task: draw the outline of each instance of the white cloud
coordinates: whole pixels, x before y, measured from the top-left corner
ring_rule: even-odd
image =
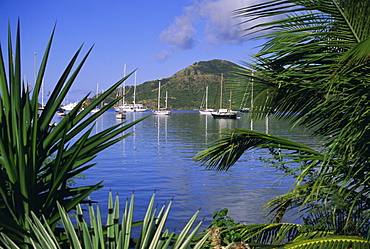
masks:
[[[205,28],[204,33],[206,37],[207,41],[213,44],[220,44],[229,43],[233,44],[242,42],[243,38],[240,24],[238,25],[240,21],[232,16],[232,11],[238,8],[243,7],[241,5],[243,1],[229,0],[224,0],[214,1],[207,0],[199,2],[200,10],[200,15],[203,19],[205,23]],[[247,1],[244,1],[244,7]]]
[[[193,0],[193,5],[184,8],[183,14],[175,18],[172,24],[160,34],[160,41],[168,44],[168,47],[159,54],[155,55],[159,58],[166,59],[172,54],[172,51],[180,51],[194,48],[198,43],[205,42],[212,45],[231,44],[237,44],[243,42],[243,35],[242,31],[241,20],[234,17],[232,13],[234,10],[258,3],[256,1],[248,0],[219,0],[215,1],[209,0]],[[202,24],[197,26],[203,27],[203,30],[196,30],[196,24]],[[202,37],[198,41],[196,37]]]
[[[158,54],[154,54],[155,57],[157,61],[164,61],[172,55],[172,52],[167,49],[168,50],[163,50],[159,53]]]
[[[184,13],[181,17],[176,17],[174,23],[164,31],[160,35],[160,40],[166,43],[170,43],[180,50],[184,50],[193,48],[195,44],[194,36],[195,34],[195,28],[193,27],[194,17],[195,16],[193,12],[194,8],[195,7],[192,6],[184,8]]]

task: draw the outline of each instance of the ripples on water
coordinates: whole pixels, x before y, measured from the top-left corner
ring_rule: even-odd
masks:
[[[146,115],[150,116],[126,132],[135,131],[132,135],[100,153],[94,160],[97,165],[85,172],[86,180],[79,180],[78,184],[86,185],[96,183],[104,179],[104,188],[93,193],[92,199],[99,202],[99,208],[106,211],[109,190],[119,195],[122,208],[126,199],[130,197],[133,190],[135,194],[135,219],[140,221],[143,217],[152,194],[156,191],[156,203],[160,206],[174,198],[167,226],[171,228],[182,228],[195,211],[201,208],[200,219],[205,218],[205,228],[210,223],[213,211],[228,208],[229,214],[235,221],[250,224],[264,222],[262,206],[272,197],[283,193],[287,191],[291,183],[291,179],[279,179],[281,173],[262,162],[258,158],[270,156],[265,151],[255,150],[247,152],[235,165],[226,172],[217,172],[205,169],[192,159],[206,142],[219,138],[218,132],[235,127],[250,129],[250,124],[245,113],[240,120],[216,120],[209,116],[190,111],[175,111],[169,116],[161,116],[151,115],[151,112],[141,113],[127,113],[127,120],[116,120],[114,111],[108,111],[97,120],[95,131],[99,131],[120,122],[130,122]],[[313,143],[303,130],[289,130],[287,123],[274,121],[270,116],[268,124],[269,133],[275,135],[281,135],[299,142],[307,144]],[[265,122],[254,122],[253,129],[265,132],[267,127]]]

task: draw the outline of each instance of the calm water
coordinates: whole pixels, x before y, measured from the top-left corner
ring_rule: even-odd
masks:
[[[154,191],[157,193],[156,202],[160,206],[174,198],[173,204],[167,225],[171,228],[182,228],[195,211],[201,208],[199,219],[205,218],[207,225],[211,220],[212,211],[228,208],[230,216],[237,221],[249,224],[264,222],[262,206],[272,197],[284,193],[290,187],[291,179],[279,179],[281,173],[261,162],[259,158],[270,156],[264,151],[256,150],[247,152],[236,165],[226,172],[217,172],[205,169],[192,159],[206,142],[219,138],[218,132],[235,127],[250,128],[250,124],[247,118],[247,114],[242,114],[240,120],[215,120],[211,116],[201,115],[192,111],[175,111],[169,116],[154,116],[151,112],[141,113],[127,113],[127,120],[116,120],[114,111],[109,111],[98,119],[95,130],[99,131],[120,122],[130,122],[146,115],[151,115],[126,133],[134,131],[132,135],[99,154],[95,160],[98,164],[85,173],[86,180],[78,180],[79,184],[94,184],[104,179],[104,188],[91,194],[92,199],[99,202],[100,209],[106,210],[109,190],[120,196],[122,207],[125,200],[131,196],[133,190],[135,194],[135,216],[136,220],[142,219],[148,203]],[[314,144],[308,137],[308,133],[301,130],[290,130],[288,124],[283,122],[276,122],[271,116],[267,122],[254,122],[253,129],[260,131],[267,131],[271,134],[283,136],[305,144]]]

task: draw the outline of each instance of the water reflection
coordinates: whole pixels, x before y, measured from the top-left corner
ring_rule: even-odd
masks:
[[[244,221],[248,223],[258,223],[264,221],[262,207],[271,197],[284,193],[289,187],[292,179],[278,179],[282,175],[272,167],[268,167],[258,159],[269,156],[266,151],[253,150],[246,153],[228,172],[218,172],[207,170],[194,161],[193,157],[200,151],[207,142],[220,138],[219,133],[235,127],[250,128],[251,123],[244,114],[240,120],[229,120],[215,119],[207,115],[200,115],[196,112],[173,112],[170,116],[152,115],[148,113],[127,113],[126,121],[116,120],[114,112],[106,112],[97,122],[97,129],[103,129],[120,122],[130,122],[149,114],[149,117],[126,132],[134,131],[134,133],[108,149],[99,154],[95,160],[98,164],[85,173],[87,179],[80,184],[92,184],[104,179],[105,188],[92,194],[92,198],[100,203],[100,207],[105,208],[109,189],[120,194],[122,203],[135,190],[135,214],[137,219],[142,218],[153,191],[157,191],[157,201],[160,205],[174,197],[174,204],[170,214],[169,227],[179,227],[185,224],[197,209],[202,208],[201,217],[205,216],[206,223],[210,221],[213,211],[225,208],[229,208],[229,215],[237,221]],[[265,120],[253,123],[253,129],[264,132],[269,130],[270,134],[283,136],[305,144],[315,143],[307,136],[305,131],[296,129],[290,130],[286,123],[269,118]]]

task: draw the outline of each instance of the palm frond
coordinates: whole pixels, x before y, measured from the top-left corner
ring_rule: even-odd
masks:
[[[196,155],[195,159],[206,165],[207,168],[219,170],[226,170],[233,166],[242,155],[248,150],[256,148],[261,148],[270,149],[274,157],[280,162],[285,158],[290,157],[293,162],[297,162],[318,161],[323,160],[323,155],[315,150],[301,144],[279,137],[273,135],[251,130],[238,128],[222,134],[224,136],[220,139],[209,143],[204,150],[200,152]],[[295,152],[293,153],[282,153],[283,150]],[[286,163],[290,163],[291,161],[287,161]]]

